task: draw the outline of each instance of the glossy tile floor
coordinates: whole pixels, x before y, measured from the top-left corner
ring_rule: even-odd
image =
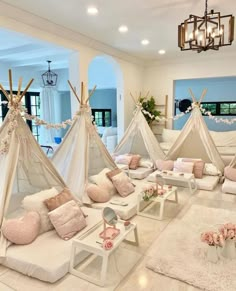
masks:
[[[145,267],[146,262],[149,258],[149,249],[155,241],[162,233],[171,221],[176,217],[182,217],[193,204],[197,204],[204,205],[209,207],[222,208],[236,211],[236,195],[222,194],[220,190],[220,184],[213,192],[205,191],[198,191],[192,196],[189,195],[187,189],[178,188],[179,200],[179,204],[170,203],[166,204],[165,213],[165,219],[161,221],[151,219],[139,216],[135,216],[132,220],[136,222],[138,226],[140,245],[136,247],[122,243],[120,247],[110,259],[108,277],[106,286],[102,288],[87,282],[68,273],[65,277],[54,284],[47,283],[28,277],[4,267],[0,265],[0,291],[9,291],[13,290],[22,291],[45,291],[49,290],[64,291],[89,291],[102,290],[109,291],[113,290],[120,291],[136,291],[140,290],[157,291],[193,291],[200,290],[182,282],[160,275],[150,270]],[[95,262],[94,268],[97,269],[99,262]]]

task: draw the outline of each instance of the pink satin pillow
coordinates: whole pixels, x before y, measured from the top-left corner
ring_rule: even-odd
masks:
[[[194,164],[193,169],[193,173],[195,177],[196,178],[202,179],[201,178],[203,177],[203,173],[205,164],[205,162],[201,161],[195,161]]]
[[[94,184],[89,184],[87,188],[87,194],[91,200],[95,201],[96,202],[103,203],[109,201],[111,197],[110,193],[104,188],[98,186]]]
[[[48,213],[50,219],[58,234],[62,239],[67,240],[71,238],[77,233],[84,228],[87,224],[84,216],[83,213],[77,203],[73,200],[71,200],[52,211]]]
[[[141,159],[141,156],[139,155],[132,155],[132,158],[130,163],[129,164],[129,169],[137,170],[136,169],[138,168],[140,159]]]
[[[127,196],[135,191],[135,189],[133,185],[130,181],[130,180],[127,175],[123,172],[119,173],[119,174],[112,177],[112,181],[118,192],[122,197],[126,197]]]
[[[174,161],[170,160],[158,160],[157,159],[156,164],[157,169],[163,171],[161,170],[165,170],[172,171],[174,167]]]
[[[14,244],[23,245],[29,244],[33,242],[39,234],[40,228],[40,216],[37,212],[31,211],[32,212],[27,212],[24,216],[19,218],[6,220],[3,224],[1,229],[4,236],[7,239]]]
[[[224,176],[228,179],[236,182],[236,169],[232,167],[228,166],[227,165],[224,169]]]

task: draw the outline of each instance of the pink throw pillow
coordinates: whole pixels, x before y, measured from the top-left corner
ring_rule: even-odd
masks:
[[[141,159],[141,156],[139,155],[132,155],[132,158],[130,163],[129,164],[129,169],[137,170],[136,169],[138,168],[140,159]]]
[[[232,167],[228,166],[227,165],[224,169],[224,176],[228,179],[236,182],[236,169]]]
[[[189,162],[185,162],[175,161],[174,163],[174,167],[173,171],[176,172],[191,173],[193,172],[193,169],[194,163]]]
[[[40,216],[37,212],[31,211],[26,213],[23,217],[14,219],[10,219],[3,222],[2,229],[1,229],[4,236],[7,239],[11,242],[15,244],[22,245],[30,244],[31,243],[35,240],[39,233],[40,229]]]
[[[83,213],[77,203],[73,200],[72,200],[68,202],[48,213],[50,219],[58,234],[62,239],[67,240],[71,238],[77,233],[84,228],[87,224],[84,216]]]
[[[104,188],[100,187],[95,184],[89,184],[87,188],[87,195],[88,195],[90,199],[96,202],[102,203],[106,202],[110,200],[111,196],[108,191]]]
[[[115,163],[120,164],[122,164],[129,165],[132,159],[132,155],[124,154],[125,155],[120,155],[116,157],[115,162]]]
[[[201,178],[203,177],[203,173],[205,164],[205,162],[201,161],[195,161],[194,164],[193,169],[193,173],[195,177],[196,178],[202,179]]]
[[[165,170],[172,171],[174,167],[174,161],[170,160],[158,160],[157,159],[156,164],[157,169],[163,171],[161,170]]]
[[[122,197],[126,197],[127,196],[135,191],[135,189],[133,185],[130,181],[130,180],[127,175],[123,172],[119,173],[119,174],[112,177],[112,181],[118,192]]]

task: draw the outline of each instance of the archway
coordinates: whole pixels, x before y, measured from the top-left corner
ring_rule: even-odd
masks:
[[[120,68],[119,64],[111,57],[102,55],[94,57],[90,63],[88,69],[88,87],[90,91],[94,85],[97,85],[97,88],[90,100],[90,104],[95,121],[98,128],[98,131],[101,136],[104,143],[107,147],[110,152],[112,152],[123,132],[124,122],[124,99],[122,98],[123,94],[123,75]]]

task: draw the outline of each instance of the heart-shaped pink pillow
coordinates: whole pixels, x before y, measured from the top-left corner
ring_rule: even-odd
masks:
[[[6,220],[3,224],[2,227],[2,232],[5,238],[12,242],[12,243],[22,245],[29,244],[34,241],[37,236],[38,236],[40,229],[40,217],[38,213],[33,211],[29,212],[27,212],[24,216],[19,218]]]

